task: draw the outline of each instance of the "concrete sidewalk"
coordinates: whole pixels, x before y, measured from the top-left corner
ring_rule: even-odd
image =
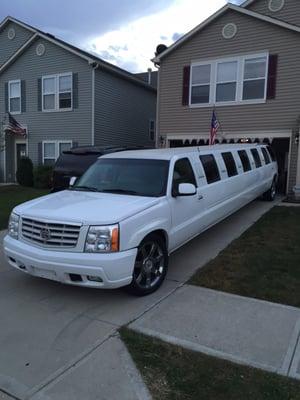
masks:
[[[129,327],[145,334],[153,336],[174,344],[214,356],[300,379],[300,309],[224,293],[200,287],[185,285],[173,293],[164,301],[133,323]]]

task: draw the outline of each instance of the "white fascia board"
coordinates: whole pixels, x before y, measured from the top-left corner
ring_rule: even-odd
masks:
[[[236,6],[232,4],[228,4],[222,8],[214,14],[209,18],[189,32],[176,42],[165,50],[165,51],[158,56],[151,60],[155,63],[159,63],[161,59],[165,57],[168,54],[190,38],[195,34],[199,32],[209,24],[217,18],[228,10],[233,10],[237,12],[275,25],[280,27],[294,31],[300,33],[300,27],[296,26],[274,18],[254,12],[239,6]]]

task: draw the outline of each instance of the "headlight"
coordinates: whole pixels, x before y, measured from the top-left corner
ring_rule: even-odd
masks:
[[[85,252],[95,253],[111,252],[115,252],[119,251],[119,225],[112,225],[110,226],[90,226],[87,236],[85,246]]]
[[[17,214],[13,213],[12,212],[9,219],[8,228],[8,232],[9,236],[14,237],[12,238],[18,239],[19,223],[19,217]]]

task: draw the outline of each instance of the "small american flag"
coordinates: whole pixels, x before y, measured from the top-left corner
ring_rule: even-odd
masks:
[[[26,137],[27,135],[27,130],[21,124],[17,122],[15,118],[8,112],[8,121],[5,126],[4,131],[7,132],[17,135],[20,135]]]
[[[215,143],[217,132],[220,126],[219,122],[216,116],[215,111],[213,111],[211,123],[211,127],[210,136],[209,145],[214,145]]]

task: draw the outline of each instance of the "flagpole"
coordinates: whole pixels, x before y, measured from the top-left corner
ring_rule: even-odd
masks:
[[[225,136],[222,128],[222,125],[219,118],[218,119],[218,115],[216,111],[216,107],[214,103],[213,109],[213,113],[214,112],[218,121],[221,133],[221,135],[224,139],[224,137]]]

